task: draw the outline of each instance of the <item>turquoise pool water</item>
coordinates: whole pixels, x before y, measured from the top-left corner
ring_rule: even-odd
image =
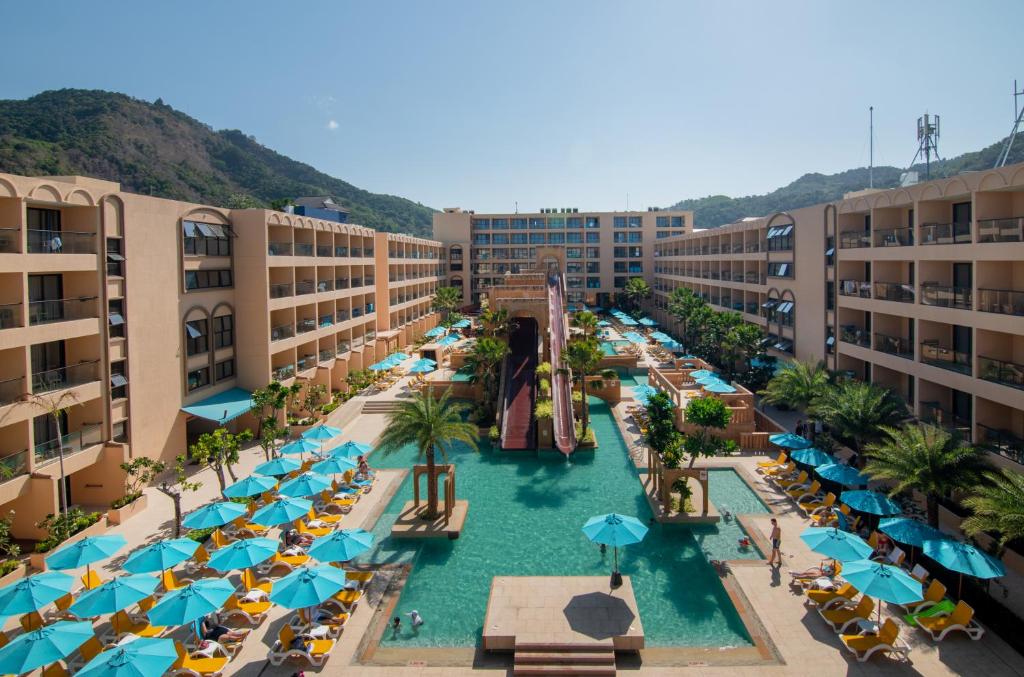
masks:
[[[648,383],[648,377],[646,372],[631,374],[627,368],[616,368],[622,388],[630,388],[637,385]]]
[[[629,341],[625,340],[614,340],[610,341],[604,341],[600,343],[603,351],[606,356],[613,356],[617,354],[615,348],[615,347],[629,344]]]
[[[414,634],[406,623],[398,638],[386,631],[381,641],[394,646],[474,647],[479,641],[493,575],[609,575],[613,553],[603,554],[581,534],[581,526],[588,517],[613,511],[634,515],[647,522],[651,513],[620,434],[606,404],[591,397],[592,421],[601,446],[593,455],[579,454],[569,463],[558,454],[547,452],[533,455],[494,452],[484,441],[479,454],[465,449],[456,450],[450,460],[457,464],[457,495],[471,502],[466,527],[459,540],[425,542],[393,540],[387,536],[400,507],[411,497],[411,478],[404,482],[373,529],[378,544],[363,561],[414,564],[395,612],[420,611],[426,622]],[[643,543],[620,550],[620,569],[632,579],[649,646],[749,646],[750,639],[708,560],[758,556],[756,552],[739,553],[737,544],[738,524],[692,530],[682,526],[654,524]],[[726,471],[714,471],[711,496],[740,506],[743,484],[731,482]],[[411,448],[387,457],[373,456],[372,463],[380,467],[409,467],[417,455]]]

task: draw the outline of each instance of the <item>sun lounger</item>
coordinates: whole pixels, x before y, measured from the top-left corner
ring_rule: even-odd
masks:
[[[775,480],[776,485],[783,490],[787,490],[799,486],[807,486],[809,478],[807,471],[801,471],[793,477],[779,477],[771,476],[771,478]]]
[[[60,662],[56,662],[43,669],[41,673],[41,677],[69,677],[71,673]]]
[[[279,575],[284,575],[291,572],[297,567],[307,563],[310,559],[309,555],[283,555],[280,553],[275,553],[273,557],[267,562],[261,565],[256,568],[256,573],[262,576],[267,576],[277,571]]]
[[[184,563],[184,570],[187,575],[193,576],[211,571],[207,565],[209,558],[209,551],[201,544],[195,552],[190,560]]]
[[[280,666],[285,660],[295,658],[303,658],[316,668],[324,664],[335,645],[336,639],[322,639],[306,640],[302,642],[301,647],[295,645],[296,634],[290,625],[284,625],[280,631],[278,638],[267,654],[268,661],[274,666]]]
[[[910,573],[911,576],[923,584],[929,577],[929,571],[919,564],[915,564]]]
[[[918,614],[926,609],[939,603],[945,598],[947,591],[946,586],[937,580],[933,580],[926,590],[922,601],[901,605],[909,614]]]
[[[261,625],[266,618],[268,612],[273,605],[268,601],[249,602],[240,600],[238,597],[232,596],[227,599],[222,610],[218,612],[218,619],[227,619],[236,617],[240,617],[253,626]]]
[[[875,607],[873,599],[865,596],[861,598],[857,605],[851,608],[846,606],[828,609],[818,609],[819,614],[832,628],[836,633],[842,633],[850,626],[860,621],[869,619],[873,612]]]
[[[363,591],[356,589],[346,589],[341,590],[324,602],[325,605],[337,608],[341,611],[350,614],[354,612],[358,604],[363,595]]]
[[[822,500],[814,499],[802,503],[800,507],[807,513],[815,514],[830,509],[834,505],[836,498],[834,493],[829,492]]]
[[[938,616],[945,616],[951,614],[956,606],[951,600],[944,599],[920,612],[907,614],[903,616],[904,621],[909,625],[913,626],[917,625],[918,618],[932,618]]]
[[[806,593],[807,600],[812,603],[820,610],[826,610],[840,605],[844,605],[851,601],[860,592],[849,583],[844,583],[834,590],[808,590]]]
[[[891,619],[887,619],[879,629],[878,634],[862,634],[856,635],[842,634],[841,638],[846,648],[854,654],[859,662],[866,662],[876,653],[892,653],[898,655],[904,661],[910,648],[899,639],[899,629],[896,623]]]
[[[45,625],[43,618],[38,611],[32,611],[19,617],[19,623],[24,632],[29,632],[42,627]]]
[[[315,621],[311,619],[308,609],[300,609],[290,618],[289,623],[295,632],[302,634],[310,634],[314,636],[322,635],[327,638],[336,639],[342,634],[344,627],[350,616],[348,613],[331,614],[326,610],[329,615],[325,616],[318,613]],[[313,630],[322,626],[325,630]]]
[[[138,622],[130,618],[126,611],[122,610],[115,613],[111,618],[111,628],[109,632],[104,635],[103,640],[109,643],[117,640],[126,635],[132,634],[141,637],[159,637],[168,629],[164,626],[153,626],[147,621]]]
[[[796,487],[792,488],[786,492],[790,497],[795,499],[798,504],[810,500],[814,500],[819,494],[821,487],[820,483],[816,480],[805,488]]]
[[[194,582],[194,580],[189,578],[184,578],[178,579],[172,570],[168,569],[163,571],[161,574],[161,582],[164,588],[165,592],[169,592],[186,587],[190,584]]]
[[[349,581],[356,581],[360,590],[365,590],[372,581],[375,575],[374,571],[346,571],[346,579]]]
[[[99,654],[104,651],[105,647],[97,637],[93,636],[86,640],[78,649],[77,656],[68,659],[68,666],[71,670],[76,672]]]
[[[956,605],[953,611],[947,616],[925,617],[918,617],[917,626],[923,629],[936,641],[942,641],[950,632],[959,631],[966,633],[971,640],[980,640],[984,634],[984,629],[973,619],[974,609],[961,600]]]
[[[192,675],[198,677],[219,677],[229,662],[230,657],[192,658],[180,642],[174,641],[177,654],[177,658],[168,672],[172,675]]]
[[[773,460],[762,461],[757,463],[758,469],[762,471],[778,466],[784,465],[788,459],[786,452],[780,452],[777,458]]]
[[[82,576],[81,579],[86,589],[89,590],[95,589],[101,586],[104,582],[95,570],[90,569],[87,573]]]
[[[269,595],[273,587],[273,580],[267,577],[258,577],[251,568],[242,569],[241,578],[241,587],[244,592],[248,592],[254,589],[258,589],[262,590]]]

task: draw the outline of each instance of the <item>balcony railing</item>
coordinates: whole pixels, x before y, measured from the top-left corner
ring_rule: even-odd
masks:
[[[273,256],[290,256],[292,253],[292,242],[268,242],[268,255]]]
[[[20,476],[28,474],[29,470],[28,465],[28,454],[27,450],[23,450],[0,458],[0,483],[7,482]]]
[[[20,230],[16,228],[0,228],[0,253],[19,253],[21,249],[20,234]]]
[[[287,364],[276,368],[272,370],[272,380],[283,381],[292,377],[295,375],[295,365],[291,364]]]
[[[362,282],[363,286],[371,286],[375,283],[375,278],[371,277],[365,277],[367,278],[363,278]]]
[[[857,280],[841,280],[839,286],[839,295],[844,296],[867,298],[871,298],[871,286],[868,282]]]
[[[978,292],[979,296],[978,303],[978,311],[1020,316],[1024,316],[1024,291],[989,289],[979,288]]]
[[[323,349],[319,351],[319,362],[326,362],[330,361],[334,359],[336,354],[334,350],[330,349]]]
[[[840,341],[864,347],[870,347],[870,335],[866,330],[848,327],[840,327]]]
[[[290,283],[278,283],[276,284],[271,284],[269,290],[269,295],[272,299],[289,297],[293,296],[293,285]]]
[[[1024,463],[1024,439],[1007,430],[995,428],[977,423],[978,437],[977,443],[989,450],[1019,463]]]
[[[921,225],[921,245],[971,243],[971,223],[961,223],[927,224]]]
[[[96,234],[85,232],[40,230],[30,229],[26,231],[28,236],[28,253],[58,254],[63,253],[76,254],[96,254]]]
[[[102,430],[100,424],[92,424],[84,427],[80,430],[63,435],[59,440],[55,439],[36,444],[34,448],[34,457],[36,466],[46,464],[57,459],[60,455],[62,448],[65,458],[102,442]]]
[[[317,283],[317,292],[322,293],[332,291],[334,290],[334,280],[322,280]]]
[[[271,341],[278,341],[293,337],[295,334],[294,326],[291,324],[284,324],[271,328]]]
[[[318,324],[320,328],[327,327],[333,325],[333,313],[320,315]]]
[[[68,299],[29,301],[29,325],[34,325],[73,320],[98,317],[96,304],[97,296]]]
[[[333,254],[333,247],[330,245],[316,245],[316,255],[319,257],[331,257]]]
[[[907,359],[914,359],[914,351],[913,344],[907,339],[900,337],[892,336],[876,332],[874,336],[874,350],[894,355]]]
[[[308,354],[297,360],[297,371],[301,372],[313,368],[317,366],[317,356],[313,354]]]
[[[347,278],[336,278],[335,281],[335,289],[348,289],[350,286],[350,280]]]
[[[295,283],[295,295],[301,295],[313,293],[315,289],[315,283],[311,280],[304,280]]]
[[[1024,389],[1024,365],[988,357],[979,356],[979,378],[1016,388]]]
[[[352,278],[352,288],[356,288],[364,286],[364,281],[362,277]]]
[[[7,329],[21,326],[21,320],[20,303],[11,303],[9,304],[0,304],[0,329]]]
[[[921,304],[949,308],[972,309],[972,292],[970,288],[941,285],[930,283],[923,283],[921,287]]]
[[[1007,242],[1019,242],[1024,241],[1024,217],[1013,217],[1009,218],[987,219],[977,221],[978,235],[978,243]]]
[[[13,403],[20,400],[24,393],[23,380],[22,376],[0,380],[0,406]]]
[[[362,249],[357,247],[352,247],[350,250],[350,255],[353,257],[362,257]]]
[[[32,393],[37,394],[83,385],[98,380],[98,360],[96,360],[48,370],[32,374]]]
[[[340,246],[336,246],[334,249],[334,257],[348,257],[349,253],[348,247]]]
[[[922,402],[922,420],[944,429],[953,434],[969,442],[971,441],[971,428],[970,421],[959,416],[939,406],[937,402]]]
[[[343,355],[351,350],[349,342],[339,341],[337,344],[337,355]]]
[[[971,358],[969,353],[958,351],[939,345],[937,341],[924,341],[920,343],[921,355],[921,362],[934,366],[968,375],[972,373]]]
[[[311,243],[294,243],[294,251],[296,256],[313,256],[314,252],[314,245]]]
[[[317,321],[312,318],[306,318],[298,321],[296,328],[297,333],[302,334],[317,329]]]
[[[903,227],[901,228],[879,229],[875,231],[874,245],[878,247],[907,246],[911,246],[914,244],[913,227]]]
[[[376,332],[375,330],[371,330],[366,332],[365,337],[366,342],[374,341],[376,338]]]
[[[855,248],[863,248],[871,246],[871,236],[869,232],[865,231],[848,231],[840,234],[839,243],[840,241],[840,248],[846,249]]]
[[[913,303],[915,299],[915,291],[913,285],[908,283],[876,282],[874,286],[874,297],[877,299],[908,303]]]
[[[338,310],[336,313],[336,322],[339,323],[346,321],[350,318],[349,310]]]

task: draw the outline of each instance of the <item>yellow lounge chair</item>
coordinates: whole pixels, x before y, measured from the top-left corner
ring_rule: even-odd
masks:
[[[243,538],[264,537],[268,531],[267,527],[249,522],[245,516],[240,516],[231,522],[233,529],[233,534]]]
[[[357,581],[359,584],[359,589],[363,590],[368,586],[375,576],[375,572],[371,571],[346,571],[346,579],[350,581]]]
[[[192,675],[198,677],[219,677],[229,661],[229,657],[197,658],[192,658],[180,642],[174,641],[175,647],[178,656],[168,672],[173,675]]]
[[[92,590],[101,586],[104,582],[95,570],[90,569],[88,572],[81,577],[84,585],[87,590]]]
[[[268,578],[258,578],[251,568],[242,569],[241,578],[241,587],[247,592],[256,589],[260,589],[264,591],[269,595],[273,587],[273,581]]]
[[[57,662],[45,667],[41,673],[41,677],[69,677],[71,673],[59,662]]]
[[[230,596],[226,601],[223,608],[217,615],[226,619],[237,616],[243,618],[252,626],[259,626],[267,617],[267,613],[272,608],[272,603],[268,601],[254,602],[244,602],[234,596]]]
[[[186,578],[177,578],[173,571],[169,569],[161,572],[161,582],[166,592],[169,592],[183,588],[194,582],[192,579]]]
[[[93,622],[99,619],[99,616],[81,618],[70,611],[70,606],[75,602],[76,598],[73,593],[69,593],[54,601],[54,608],[49,610],[46,614],[47,623],[59,620],[80,621],[87,620]]]
[[[850,507],[842,503],[837,511],[815,510],[809,517],[815,526],[828,526],[837,520],[837,513],[842,513],[849,523],[850,516]],[[852,533],[856,533],[855,529],[851,529]]]
[[[787,463],[767,470],[762,474],[770,478],[781,479],[793,472],[796,472],[797,468],[796,464],[792,462]]]
[[[194,553],[191,559],[184,564],[184,570],[187,575],[192,576],[209,571],[207,564],[210,557],[209,552],[204,545],[200,545]]]
[[[309,511],[308,516],[309,520],[318,520],[325,523],[333,525],[337,524],[342,519],[342,515],[338,514],[324,513],[317,513],[311,508]]]
[[[980,640],[984,634],[984,629],[973,619],[974,609],[961,600],[957,604],[951,614],[947,616],[925,617],[920,617],[916,619],[918,626],[925,630],[934,641],[942,641],[948,633],[955,631],[964,631],[971,640]]]
[[[226,546],[238,539],[230,536],[220,529],[218,528],[211,533],[210,540],[216,548],[221,548]]]
[[[33,611],[22,615],[19,619],[19,623],[25,633],[41,628],[45,625],[43,618],[38,611]]]
[[[354,589],[342,589],[326,600],[323,604],[337,607],[341,611],[350,614],[354,612],[357,605],[363,594],[362,590]]]
[[[306,522],[301,519],[298,519],[293,523],[297,531],[301,534],[303,533],[312,535],[315,538],[321,537],[329,534],[334,530],[330,527],[326,527],[312,528],[307,526]]]
[[[806,593],[807,600],[811,602],[820,609],[826,610],[832,608],[841,604],[845,604],[853,600],[859,592],[855,587],[848,583],[844,583],[835,590],[808,590]]]
[[[877,635],[865,634],[854,635],[842,634],[841,638],[846,648],[854,654],[859,662],[865,662],[876,653],[894,653],[905,661],[908,648],[899,638],[899,626],[891,619],[887,619],[881,626]]]
[[[786,490],[795,486],[802,486],[806,485],[809,478],[807,471],[801,471],[798,475],[792,478],[781,478],[775,481],[776,483],[781,489]]]
[[[824,512],[834,505],[836,498],[835,494],[830,492],[821,500],[813,499],[809,501],[802,503],[800,507],[807,513],[814,514],[812,513]]]
[[[815,479],[808,487],[804,488],[794,487],[786,492],[790,497],[795,499],[798,504],[800,504],[808,500],[814,500],[817,496],[821,488],[821,483]]]
[[[111,618],[111,624],[114,636],[118,638],[128,634],[133,634],[142,637],[160,637],[166,630],[165,626],[151,626],[148,621],[136,621],[130,618],[126,611],[122,610],[115,613]]]
[[[773,460],[761,461],[757,463],[758,469],[765,470],[775,467],[784,465],[788,459],[787,453],[783,451],[778,454],[777,458]]]
[[[285,556],[278,552],[267,562],[257,567],[256,573],[262,576],[266,576],[271,574],[276,571],[282,570],[284,575],[291,572],[297,567],[307,563],[311,558],[307,555],[295,555]]]
[[[935,605],[942,601],[946,596],[947,590],[946,586],[938,580],[932,580],[925,592],[923,600],[909,604],[901,605],[909,614],[918,614]]]
[[[843,607],[828,609],[818,609],[819,614],[832,628],[836,633],[843,633],[847,627],[860,621],[869,619],[875,608],[873,599],[865,596],[861,598],[856,607]]]
[[[343,612],[327,618],[322,618],[316,621],[312,621],[307,609],[298,609],[288,622],[296,632],[308,632],[315,626],[326,626],[328,630],[327,636],[332,639],[336,639],[342,634],[344,627],[350,616],[350,614]]]
[[[320,667],[325,663],[336,643],[335,639],[313,640],[306,640],[302,648],[293,648],[292,644],[296,636],[290,625],[284,625],[280,631],[278,638],[267,654],[268,661],[274,666],[280,666],[285,660],[293,658],[305,658],[313,667]]]
[[[68,660],[68,665],[71,670],[76,672],[82,667],[106,649],[96,635],[86,640],[78,649],[76,658]]]

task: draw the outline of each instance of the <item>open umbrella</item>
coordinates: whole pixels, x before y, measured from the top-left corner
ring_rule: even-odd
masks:
[[[317,451],[321,454],[324,441],[333,439],[341,435],[343,431],[339,428],[325,424],[321,424],[313,427],[302,433],[301,438],[307,440],[314,440],[320,443],[319,449]]]
[[[223,492],[226,497],[235,498],[251,497],[273,489],[277,486],[278,481],[275,477],[254,474],[226,487]]]
[[[969,544],[946,538],[925,540],[923,544],[923,550],[926,555],[948,569],[961,574],[958,594],[960,598],[962,591],[962,578],[963,574],[983,579],[997,578],[1005,575],[1005,567],[1001,561]]]
[[[918,548],[923,547],[925,541],[936,539],[947,539],[947,535],[923,522],[907,518],[891,518],[881,520],[879,524],[879,530],[894,540]]]
[[[348,441],[343,444],[330,450],[331,457],[341,456],[349,458],[356,456],[368,454],[373,449],[370,445],[353,441]]]
[[[715,377],[719,376],[714,372],[706,369],[695,370],[689,373],[690,377],[696,380],[701,378],[708,377]]]
[[[327,535],[317,538],[309,548],[309,555],[323,562],[343,562],[348,561],[368,550],[373,545],[373,534],[361,529],[346,529],[335,531]]]
[[[702,385],[707,385],[724,382],[718,375],[714,374],[710,374],[704,376],[696,377],[694,380],[697,384]]]
[[[177,652],[173,640],[162,638],[139,638],[105,651],[97,655],[76,673],[76,677],[150,677],[163,674],[177,659]]]
[[[132,574],[112,578],[98,587],[84,593],[70,606],[70,611],[78,617],[89,617],[115,613],[151,595],[157,587],[159,581],[156,577],[144,574]]]
[[[21,634],[0,650],[0,674],[23,674],[45,665],[67,657],[87,640],[95,635],[91,622],[58,621],[58,622]]]
[[[811,550],[826,557],[839,561],[860,560],[868,557],[874,549],[859,536],[833,527],[824,528],[816,527],[808,527],[800,536],[801,540],[805,542]]]
[[[795,462],[816,467],[837,463],[837,459],[832,455],[813,447],[796,450],[789,456]]]
[[[311,453],[320,451],[320,445],[310,439],[300,438],[283,446],[279,451],[281,454],[290,455],[302,455],[307,452]]]
[[[229,501],[222,501],[208,504],[189,514],[182,521],[183,526],[190,529],[201,529],[218,527],[228,523],[247,512],[246,505]]]
[[[317,472],[306,472],[281,485],[279,489],[279,495],[288,497],[296,498],[314,495],[332,487],[332,483],[330,478]]]
[[[623,325],[628,327],[637,326],[637,322],[631,318],[627,316],[623,317],[620,317],[619,320]]]
[[[707,392],[721,394],[728,394],[737,392],[737,389],[733,386],[722,381],[712,383],[702,384],[702,388]]]
[[[453,328],[458,329],[467,328],[471,326],[472,322],[467,318],[463,318],[465,319],[460,320],[452,325]]]
[[[270,538],[257,537],[238,540],[216,550],[209,560],[208,567],[224,572],[251,567],[263,562],[273,556],[277,551],[278,541]]]
[[[633,386],[632,391],[634,396],[638,396],[643,395],[649,397],[657,393],[658,391],[657,389],[647,384],[639,384],[641,385]]]
[[[277,500],[257,510],[250,519],[252,523],[265,526],[273,526],[287,522],[291,522],[300,517],[307,515],[312,506],[312,502],[306,499],[285,497]]]
[[[399,351],[390,355],[387,359],[394,361],[395,363],[399,363],[410,359],[410,356],[403,352]]]
[[[602,327],[606,327],[611,326],[611,323],[605,320],[601,320],[597,322],[597,326]]]
[[[906,605],[923,599],[922,584],[900,568],[864,559],[844,563],[842,577],[864,595],[895,604]],[[881,617],[881,605],[877,605],[879,614],[879,622]]]
[[[670,339],[670,340],[661,342],[662,346],[667,350],[674,352],[680,352],[684,350],[684,346],[680,343],[674,340]]]
[[[844,491],[840,496],[841,501],[853,509],[862,512],[878,516],[896,515],[902,513],[902,509],[897,503],[881,492],[865,490],[854,490],[852,491]]]
[[[614,567],[612,575],[612,586],[616,587],[621,584],[621,575],[618,570],[617,555],[618,547],[637,543],[642,541],[648,531],[648,527],[634,517],[612,513],[591,517],[584,525],[582,531],[592,542],[614,546]]]
[[[801,449],[809,447],[813,444],[803,437],[788,432],[773,435],[768,438],[770,443],[780,447],[792,449]]]
[[[175,539],[158,541],[148,546],[133,551],[122,566],[124,570],[135,574],[150,573],[170,569],[191,557],[199,547],[199,543],[191,538],[179,538]]]
[[[301,566],[283,578],[275,582],[269,600],[286,608],[302,608],[315,606],[325,601],[341,590],[346,585],[346,574],[344,570],[330,565],[314,566]]]
[[[674,340],[670,336],[660,331],[655,331],[650,334],[650,338],[652,338],[660,342]]]
[[[61,548],[44,559],[48,567],[57,570],[72,569],[84,566],[88,569],[91,564],[108,558],[125,546],[127,542],[124,536],[117,534],[107,534],[98,536],[88,537]]]
[[[415,374],[428,373],[432,372],[436,370],[436,366],[427,364],[420,364],[418,363],[411,366],[408,371],[411,374]]]
[[[203,579],[168,593],[146,613],[152,625],[160,626],[186,625],[221,609],[223,605],[235,591],[234,586],[227,579]]]
[[[335,475],[344,473],[357,467],[356,462],[346,456],[332,454],[329,458],[313,465],[312,469],[315,473]]]
[[[285,475],[301,467],[301,463],[295,459],[279,457],[258,465],[254,468],[254,472],[262,475],[275,476]]]
[[[437,326],[430,330],[425,332],[424,336],[431,338],[442,336],[447,333],[444,327]]]
[[[850,466],[837,463],[822,465],[815,468],[815,472],[822,478],[847,486],[866,486],[869,480],[869,478]]]
[[[70,590],[75,580],[72,576],[58,572],[48,571],[19,580],[13,584],[0,589],[0,609],[4,615],[24,614],[35,611],[67,594]]]
[[[639,324],[650,327],[657,326],[656,322],[650,318],[644,317],[639,320]]]
[[[451,335],[446,336],[439,341],[437,345],[445,347],[452,345],[456,343],[460,340],[459,337],[453,334],[449,334]]]

